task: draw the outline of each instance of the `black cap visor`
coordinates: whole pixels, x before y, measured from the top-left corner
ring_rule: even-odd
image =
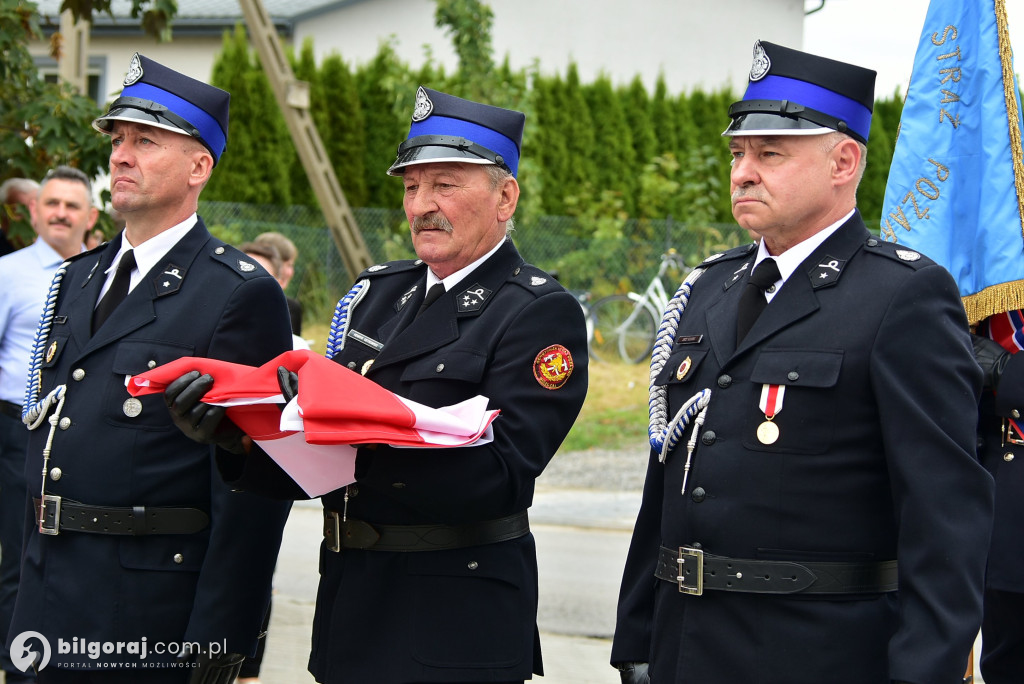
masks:
[[[407,166],[419,164],[445,162],[455,162],[479,164],[496,164],[510,171],[502,156],[465,138],[457,136],[425,135],[405,140],[399,147],[397,158],[387,171],[388,175],[396,176],[401,174],[401,169]]]
[[[115,120],[127,121],[149,125],[157,127],[193,137],[201,141],[201,135],[198,129],[183,118],[172,112],[162,105],[145,99],[130,97],[121,97],[114,101],[105,115],[96,119],[92,123],[93,127],[100,132],[109,134]]]
[[[729,114],[733,119],[728,128],[723,132],[722,136],[749,135],[814,135],[837,131],[845,133],[865,144],[864,138],[848,127],[846,122],[819,111],[805,107],[789,101],[755,100],[737,102],[730,106]]]

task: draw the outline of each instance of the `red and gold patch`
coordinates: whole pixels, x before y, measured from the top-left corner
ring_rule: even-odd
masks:
[[[547,389],[553,390],[561,388],[567,381],[571,375],[574,367],[572,356],[569,350],[562,345],[556,344],[547,347],[539,352],[535,359],[533,367],[535,377],[540,385]]]

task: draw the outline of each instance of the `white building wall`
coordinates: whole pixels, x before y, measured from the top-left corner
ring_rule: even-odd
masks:
[[[627,84],[639,73],[650,90],[660,72],[664,72],[669,90],[677,94],[698,87],[710,90],[729,84],[738,95],[745,89],[754,40],[760,38],[799,49],[803,43],[803,0],[492,0],[494,19],[492,38],[497,63],[507,55],[514,69],[539,64],[542,72],[564,74],[571,59],[576,62],[582,82],[590,82],[603,71],[617,84]],[[335,50],[349,63],[366,63],[377,51],[380,42],[394,36],[399,57],[414,66],[423,62],[425,45],[429,45],[431,54],[450,71],[458,64],[450,39],[434,25],[434,0],[363,0],[335,11],[302,19],[296,24],[295,45],[312,36],[318,59]]]

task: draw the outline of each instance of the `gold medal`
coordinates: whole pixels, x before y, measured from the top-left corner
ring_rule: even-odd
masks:
[[[779,428],[774,422],[766,420],[759,425],[756,432],[757,438],[762,444],[769,445],[775,443],[779,437]]]

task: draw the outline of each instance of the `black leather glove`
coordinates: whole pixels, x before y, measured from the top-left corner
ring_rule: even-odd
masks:
[[[233,684],[239,672],[244,660],[244,655],[232,653],[214,655],[204,652],[195,653],[185,647],[179,659],[193,662],[188,684]]]
[[[622,684],[650,684],[649,667],[649,663],[621,663],[616,666],[620,673],[620,679]]]
[[[225,416],[227,408],[203,403],[200,399],[212,386],[214,381],[211,375],[202,375],[197,371],[192,371],[181,376],[168,385],[164,393],[164,398],[174,423],[186,436],[199,443],[216,445],[234,454],[243,454],[246,450],[243,442],[244,432]]]
[[[996,391],[1003,371],[1011,356],[1001,345],[989,338],[972,334],[973,351],[977,362],[984,372],[983,387]]]
[[[277,370],[278,380],[281,391],[286,403],[290,401],[297,395],[298,387],[298,378],[296,373],[288,370],[283,366],[279,366]]]

